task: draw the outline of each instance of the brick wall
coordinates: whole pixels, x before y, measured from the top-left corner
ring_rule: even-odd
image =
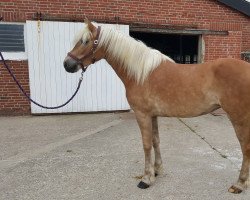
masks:
[[[1,84],[0,91],[0,115],[18,115],[29,114],[30,112],[30,105],[26,98],[21,94],[19,89],[8,72],[3,66],[4,65],[0,65],[0,86]],[[6,63],[10,66],[16,77],[20,82],[24,88],[27,92],[29,95],[29,88],[28,65],[27,61],[9,61]]]
[[[189,27],[196,27],[201,29],[220,30],[230,31],[228,36],[220,36],[212,35],[203,37],[205,42],[205,61],[212,60],[221,57],[229,57],[240,58],[240,52],[250,50],[250,18],[234,10],[215,0],[166,0],[162,1],[154,0],[63,0],[40,0],[36,1],[30,0],[0,0],[0,16],[3,16],[4,21],[19,22],[24,22],[28,19],[33,19],[36,13],[42,13],[42,16],[52,20],[56,18],[78,20],[87,17],[96,21],[114,23],[114,22],[130,24],[135,23],[165,25],[180,25]],[[0,90],[0,113],[13,113],[14,110],[20,113],[30,113],[29,105],[21,96],[11,80],[6,78],[4,72],[0,76],[1,89]],[[28,88],[28,70],[27,62],[11,62],[15,69],[15,72],[21,79]]]
[[[241,47],[242,39],[242,32],[240,31],[229,31],[229,35],[227,36],[218,36],[212,35],[204,37],[205,42],[206,46],[205,53],[205,60],[213,60],[217,58],[222,58],[229,57],[234,58],[241,59],[240,52],[241,54],[242,46]]]

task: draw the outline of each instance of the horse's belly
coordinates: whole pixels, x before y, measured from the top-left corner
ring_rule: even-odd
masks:
[[[184,99],[178,100],[178,99],[171,101],[165,100],[159,100],[154,101],[152,110],[154,115],[160,116],[179,117],[193,117],[208,113],[221,107],[220,106],[215,100],[209,98],[201,99],[203,98],[190,99],[186,98]]]

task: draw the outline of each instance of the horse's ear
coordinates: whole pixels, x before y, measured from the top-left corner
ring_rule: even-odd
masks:
[[[87,24],[89,30],[93,33],[96,29],[97,28],[93,25],[94,24],[90,22],[92,21],[89,21],[86,17],[85,22],[85,24]]]
[[[84,23],[86,24],[90,23],[89,22],[88,18],[86,17],[85,16]]]

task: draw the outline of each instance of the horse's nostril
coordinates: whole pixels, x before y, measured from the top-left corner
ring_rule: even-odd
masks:
[[[64,67],[65,69],[68,68],[68,64],[65,60],[64,62]]]

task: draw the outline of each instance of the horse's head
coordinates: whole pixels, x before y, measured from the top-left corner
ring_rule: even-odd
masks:
[[[68,53],[64,61],[64,67],[66,71],[72,73],[76,72],[80,69],[86,70],[86,69],[89,65],[94,63],[104,57],[103,53],[99,47],[98,45],[99,43],[100,27],[95,27],[90,21],[86,19],[85,22],[85,26],[79,35],[76,39],[74,48]]]

